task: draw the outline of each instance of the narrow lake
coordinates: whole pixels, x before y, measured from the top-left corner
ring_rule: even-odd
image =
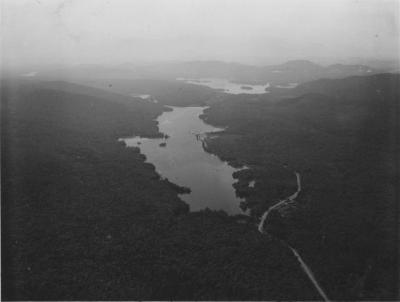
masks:
[[[215,210],[223,210],[230,214],[236,214],[243,213],[239,206],[241,199],[235,196],[235,191],[232,185],[235,181],[231,175],[237,170],[215,156],[204,151],[201,140],[205,133],[216,132],[223,130],[206,124],[198,117],[206,107],[170,107],[173,111],[165,112],[157,118],[160,133],[168,135],[168,139],[153,139],[137,137],[123,139],[129,147],[139,147],[142,154],[146,155],[147,162],[154,164],[158,173],[163,177],[178,185],[190,188],[192,193],[179,195],[183,200],[189,204],[191,211],[209,208]]]

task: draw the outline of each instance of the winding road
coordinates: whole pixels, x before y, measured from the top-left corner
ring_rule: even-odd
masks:
[[[279,201],[275,204],[267,209],[262,216],[260,222],[258,226],[258,230],[260,233],[264,233],[264,225],[271,211],[291,202],[295,201],[301,191],[301,182],[300,175],[297,171],[295,173],[297,181],[297,191],[285,199]],[[292,247],[286,242],[285,243],[292,252],[300,264],[303,270],[311,281],[318,292],[325,301],[330,301],[326,294],[319,284],[311,270],[301,257],[297,251],[297,250]]]

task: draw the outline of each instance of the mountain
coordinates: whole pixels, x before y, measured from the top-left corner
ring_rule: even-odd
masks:
[[[270,66],[266,66],[265,68],[276,70],[292,71],[301,70],[305,70],[314,71],[322,69],[322,66],[307,60],[291,60],[282,64]]]
[[[178,78],[223,78],[228,79],[233,82],[237,82],[245,84],[262,84],[269,83],[273,86],[280,85],[286,85],[292,83],[301,83],[322,78],[342,78],[350,76],[363,75],[369,75],[382,72],[382,70],[374,69],[364,65],[349,65],[339,64],[324,66],[305,60],[294,60],[282,64],[266,66],[255,66],[236,63],[229,63],[218,61],[202,61],[162,63],[142,65],[138,65],[126,63],[114,66],[80,65],[73,67],[42,72],[39,77],[47,80],[54,79],[60,79],[68,81],[104,79],[145,79],[174,80]]]
[[[136,67],[133,70],[148,77],[193,78],[225,78],[234,82],[247,83],[269,83],[273,85],[287,84],[295,82],[300,83],[321,78],[342,78],[357,75],[367,75],[375,73],[379,71],[363,65],[346,65],[340,64],[324,66],[305,60],[294,60],[281,64],[261,67],[234,63],[228,63],[217,61],[202,61],[179,63],[174,63],[148,66],[140,68]]]
[[[339,64],[326,66],[322,66],[305,60],[299,60],[295,61],[290,61],[280,65],[270,66],[264,67],[258,75],[258,78],[266,79],[270,79],[270,82],[274,85],[294,83],[302,83],[322,78],[344,78],[349,76],[362,75],[369,75],[378,72],[378,71],[362,65],[343,65]]]

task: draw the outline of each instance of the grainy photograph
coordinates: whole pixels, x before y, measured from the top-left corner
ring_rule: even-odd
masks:
[[[400,79],[399,0],[0,0],[1,136],[1,300],[10,301],[399,301]]]

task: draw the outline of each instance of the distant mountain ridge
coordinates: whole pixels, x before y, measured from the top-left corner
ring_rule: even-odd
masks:
[[[289,61],[282,64],[265,66],[261,67],[241,64],[237,63],[228,63],[217,61],[197,61],[181,63],[173,63],[162,65],[147,66],[143,68],[138,67],[133,69],[148,76],[171,76],[189,78],[226,78],[232,81],[236,82],[252,84],[256,83],[261,84],[270,83],[275,85],[293,83],[301,83],[322,78],[341,78],[358,75],[368,75],[381,72],[381,70],[374,69],[364,65],[352,65],[336,64],[327,66],[323,66],[307,60],[295,60]]]
[[[178,62],[138,65],[128,63],[111,66],[89,65],[79,65],[69,68],[55,70],[41,74],[42,77],[55,79],[82,78],[94,78],[137,79],[143,78],[148,79],[162,79],[175,80],[178,78],[223,78],[234,82],[246,84],[260,84],[283,85],[293,83],[302,83],[323,78],[344,78],[350,76],[357,76],[370,75],[387,71],[370,67],[366,65],[358,65],[336,64],[325,66],[306,60],[292,60],[281,64],[264,66],[259,66],[247,65],[239,63],[231,63],[219,61],[200,61]]]

